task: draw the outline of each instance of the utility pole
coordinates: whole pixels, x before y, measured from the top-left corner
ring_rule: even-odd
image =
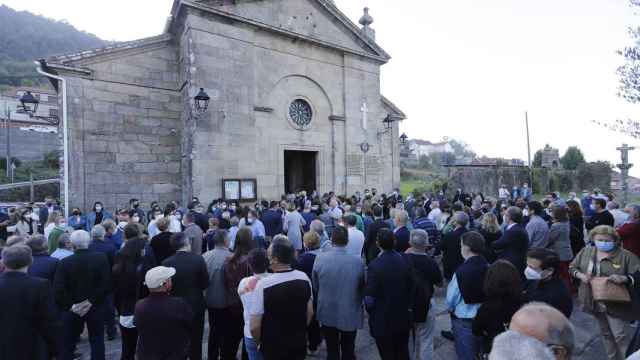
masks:
[[[628,170],[634,165],[629,163],[628,158],[628,152],[636,149],[633,147],[629,147],[628,144],[623,144],[622,147],[616,149],[621,152],[621,157],[622,163],[616,166],[621,170],[621,174],[623,197],[623,206],[626,206],[628,201]]]
[[[528,163],[529,167],[529,184],[531,193],[535,192],[534,191],[534,188],[532,171],[533,168],[531,160],[530,138],[529,127],[528,117],[528,113],[529,112],[525,111],[525,123],[526,127],[527,143]]]
[[[10,134],[11,126],[11,112],[5,100],[5,111],[6,119],[5,117],[6,139],[6,178],[10,178],[12,174],[11,165],[11,138]]]

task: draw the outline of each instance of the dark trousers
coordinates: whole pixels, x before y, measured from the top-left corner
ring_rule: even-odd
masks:
[[[209,327],[208,350],[208,359],[214,360],[223,359],[236,359],[236,356],[240,342],[243,337],[243,331],[244,323],[241,310],[235,311],[228,308],[220,309],[208,308]]]
[[[303,360],[306,358],[307,354],[306,348],[292,349],[270,349],[266,348],[268,349],[263,349],[263,354],[264,360]]]
[[[190,335],[189,360],[202,360],[202,342],[204,330],[204,309],[199,309],[193,313],[195,313],[193,319],[193,326]]]
[[[322,341],[322,335],[319,323],[314,315],[307,329],[308,346],[309,350],[313,351],[317,350]]]
[[[62,360],[73,360],[73,353],[75,349],[77,341],[82,331],[85,323],[88,331],[91,350],[91,360],[105,360],[104,323],[105,304],[99,305],[93,305],[89,312],[84,317],[80,317],[70,311],[65,311],[62,315],[64,327],[64,342],[61,357]]]
[[[327,348],[327,360],[355,360],[355,342],[357,331],[342,331],[336,328],[323,326],[322,329],[325,339]]]
[[[223,360],[237,360],[236,356],[239,348],[240,343],[243,338],[244,322],[242,307],[238,308],[230,309],[228,313],[229,323],[227,324],[225,333],[223,336],[223,347],[222,356]]]
[[[135,360],[136,348],[137,347],[138,333],[136,328],[127,328],[120,326],[122,346],[121,360]]]
[[[388,336],[380,337],[375,338],[376,343],[380,356],[382,360],[408,360],[409,358],[408,350],[409,330],[406,331],[395,333]]]
[[[105,301],[105,324],[106,332],[108,336],[116,336],[116,310],[115,310],[113,294],[109,294]]]

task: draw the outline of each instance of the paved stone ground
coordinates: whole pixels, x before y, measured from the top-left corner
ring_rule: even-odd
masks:
[[[597,324],[594,318],[582,312],[575,311],[571,319],[576,331],[577,350],[573,358],[584,360],[599,360],[606,359],[606,354]],[[437,304],[435,309],[438,313],[436,323],[436,332],[434,337],[435,355],[435,360],[450,360],[456,358],[452,342],[446,340],[439,335],[441,330],[450,329],[450,320],[443,303],[444,293],[441,288],[436,294]],[[358,358],[376,360],[380,359],[374,341],[369,334],[367,325],[358,334],[356,344],[356,354]],[[119,338],[113,341],[107,341],[107,359],[116,360],[120,358],[120,343]],[[78,349],[85,355],[82,359],[89,360],[89,349],[85,334]],[[317,355],[307,357],[311,359],[326,359],[325,347],[322,345]],[[206,360],[206,342],[208,329],[205,329],[205,336],[203,340],[203,354]]]

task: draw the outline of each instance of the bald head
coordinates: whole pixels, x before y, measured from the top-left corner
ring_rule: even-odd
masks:
[[[534,338],[550,346],[553,345],[553,349],[558,359],[569,359],[574,348],[575,340],[573,328],[568,319],[558,310],[546,304],[534,302],[526,305],[517,312],[512,318],[510,326],[510,330],[516,331],[520,333]]]

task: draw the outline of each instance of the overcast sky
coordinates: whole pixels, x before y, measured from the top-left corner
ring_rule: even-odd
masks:
[[[393,58],[383,69],[382,92],[408,114],[409,119],[400,127],[409,137],[437,141],[446,136],[466,142],[480,155],[527,158],[523,112],[529,111],[532,152],[548,143],[564,152],[567,146],[578,145],[589,160],[608,160],[617,164],[620,154],[614,149],[623,142],[639,145],[634,139],[595,126],[591,120],[640,119],[640,105],[629,105],[616,96],[618,78],[614,71],[623,61],[615,51],[630,43],[627,27],[640,25],[640,18],[625,0],[349,0],[335,0],[336,4],[356,23],[365,5],[370,7],[378,42]],[[156,35],[162,31],[172,0],[0,0],[0,4],[5,4],[19,10],[26,10],[55,19],[65,19],[78,28],[95,34],[104,39],[121,41]],[[640,176],[640,162],[631,174]],[[640,149],[630,159],[640,161]]]

